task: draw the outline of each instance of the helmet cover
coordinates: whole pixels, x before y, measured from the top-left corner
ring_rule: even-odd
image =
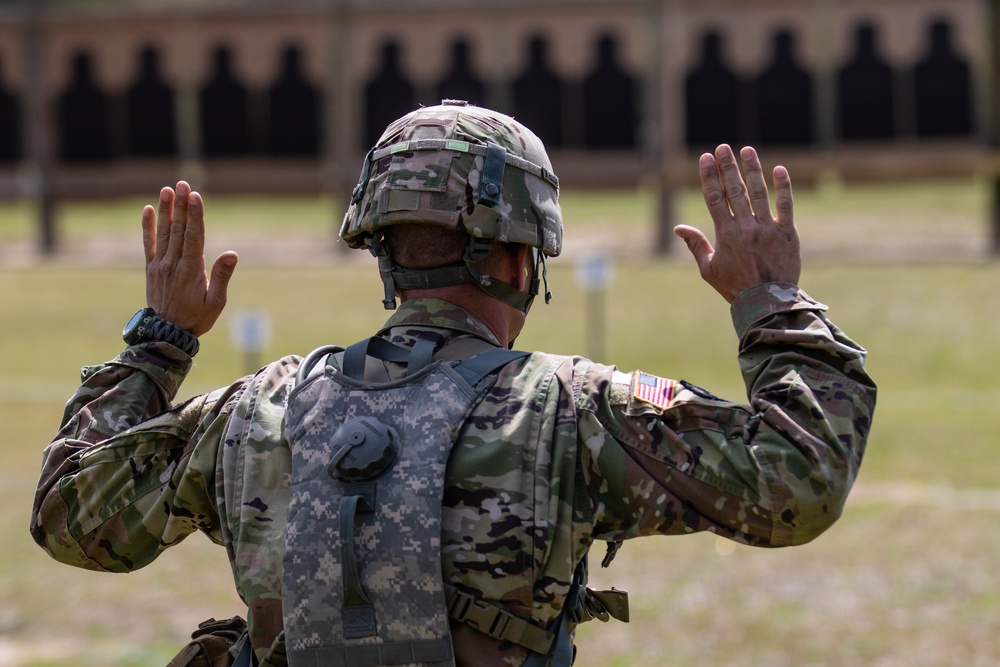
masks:
[[[558,198],[558,183],[542,141],[530,130],[509,116],[459,101],[444,100],[440,105],[421,108],[391,123],[366,158],[359,183],[355,189],[339,235],[352,248],[372,247],[377,232],[393,224],[422,223],[460,230],[476,238],[524,244],[538,249],[548,256],[558,256],[562,248],[562,218]]]

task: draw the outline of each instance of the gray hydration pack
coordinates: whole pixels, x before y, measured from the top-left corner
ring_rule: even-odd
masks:
[[[342,348],[320,348],[304,360],[289,399],[284,430],[292,451],[291,495],[283,563],[283,608],[286,648],[289,666],[370,667],[385,665],[454,666],[449,624],[448,599],[441,572],[441,512],[445,472],[450,452],[469,414],[494,381],[496,370],[527,353],[496,348],[459,362],[433,361],[434,344],[420,339],[411,351],[374,337],[344,350],[340,370],[330,361]],[[373,362],[369,356],[407,364],[407,375],[398,381],[365,381],[365,367]]]

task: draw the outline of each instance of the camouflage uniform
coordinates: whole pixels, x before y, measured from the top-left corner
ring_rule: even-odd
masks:
[[[465,425],[447,468],[443,517],[443,573],[446,581],[545,627],[558,616],[576,566],[594,541],[708,531],[754,546],[782,546],[806,543],[828,528],[840,514],[862,458],[874,408],[875,386],[863,368],[865,352],[822,315],[825,308],[793,286],[770,283],[744,291],[730,309],[740,341],[739,359],[750,397],[748,406],[724,401],[686,383],[659,379],[659,398],[636,398],[649,376],[621,371],[580,358],[536,353],[508,365]],[[124,572],[140,568],[193,531],[200,530],[228,550],[238,591],[249,607],[251,635],[260,657],[281,628],[282,545],[289,497],[290,453],[281,433],[287,392],[301,358],[286,357],[229,387],[169,406],[192,363],[182,352],[163,342],[134,345],[108,364],[84,369],[84,383],[68,404],[60,433],[46,451],[31,522],[33,538],[58,560],[89,569]],[[446,347],[473,338],[499,345],[487,328],[464,311],[440,300],[406,300],[379,334],[407,347],[422,337]],[[462,627],[452,627],[458,665],[521,665],[526,651]]]

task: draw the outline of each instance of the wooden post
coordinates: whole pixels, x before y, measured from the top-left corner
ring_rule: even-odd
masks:
[[[184,12],[177,20],[176,25],[174,47],[177,53],[177,63],[175,107],[180,165],[179,177],[183,177],[197,190],[205,187],[205,169],[201,154],[201,144],[199,110],[199,83],[198,74],[200,70],[197,64],[202,52],[198,49],[197,16],[192,12]]]
[[[990,192],[991,252],[994,257],[1000,255],[1000,174],[997,169],[997,157],[1000,152],[1000,42],[1000,0],[988,0],[986,11],[986,29],[988,84],[987,94],[988,122],[985,131],[986,140],[992,154],[991,172],[990,177],[992,186]]]
[[[506,80],[510,78],[509,72],[506,68],[510,67],[511,33],[509,18],[510,11],[500,3],[495,3],[491,11],[491,26],[489,42],[485,45],[489,52],[489,64],[486,94],[486,106],[507,114],[512,114],[513,104],[511,91]]]
[[[344,214],[350,204],[344,196],[350,193],[361,169],[361,162],[353,157],[357,154],[357,133],[352,131],[351,123],[362,118],[350,116],[351,105],[357,103],[350,86],[354,84],[348,74],[352,48],[357,48],[357,40],[352,38],[351,29],[354,16],[352,8],[345,3],[333,2],[327,8],[326,50],[325,54],[327,76],[325,82],[323,149],[322,156],[325,174],[324,187],[328,194],[334,194],[334,203],[340,206],[333,211],[331,231],[334,251],[346,256],[353,251],[346,244],[339,241],[339,233]]]
[[[665,51],[663,45],[668,22],[678,19],[682,10],[677,0],[670,2],[668,11],[664,11],[661,0],[647,0],[642,9],[646,66],[642,105],[642,125],[639,137],[641,142],[641,160],[643,176],[654,190],[656,198],[656,215],[655,252],[659,256],[667,255],[672,248],[674,236],[673,186],[665,177],[666,157],[677,151],[683,150],[677,138],[682,134],[683,120],[682,115],[678,114],[676,105],[668,106],[664,104],[665,72],[671,69],[664,66]]]
[[[815,64],[816,82],[814,93],[815,114],[814,119],[818,148],[822,151],[832,151],[837,143],[836,92],[835,36],[836,22],[836,11],[832,0],[813,0],[814,16],[813,20],[819,43],[817,50],[819,56]]]
[[[39,246],[41,254],[48,256],[53,255],[57,248],[57,236],[54,217],[54,199],[52,183],[52,143],[55,132],[48,102],[48,83],[45,48],[44,22],[48,0],[24,0],[25,10],[23,26],[24,71],[24,104],[22,108],[22,126],[26,131],[25,171],[28,175],[29,197],[35,202],[39,226]]]

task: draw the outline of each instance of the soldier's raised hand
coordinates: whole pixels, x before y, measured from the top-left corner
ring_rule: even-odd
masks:
[[[228,251],[220,254],[213,264],[210,277],[206,272],[204,253],[205,240],[204,205],[201,196],[182,180],[175,189],[167,187],[161,189],[158,208],[148,205],[143,209],[142,220],[143,243],[146,265],[146,288],[147,304],[157,315],[198,336],[211,329],[226,304],[228,283],[234,272],[238,259],[236,252]]]
[[[728,145],[720,145],[715,152],[702,155],[699,164],[700,176],[704,198],[714,224],[715,246],[699,229],[680,224],[673,230],[687,245],[697,263],[702,277],[730,303],[745,289],[767,282],[799,283],[801,260],[798,234],[793,221],[793,202],[791,182],[787,169],[780,166],[774,168],[772,176],[776,194],[776,217],[772,216],[767,186],[757,152],[751,147],[744,147],[739,156],[743,169],[742,176],[736,155]]]

